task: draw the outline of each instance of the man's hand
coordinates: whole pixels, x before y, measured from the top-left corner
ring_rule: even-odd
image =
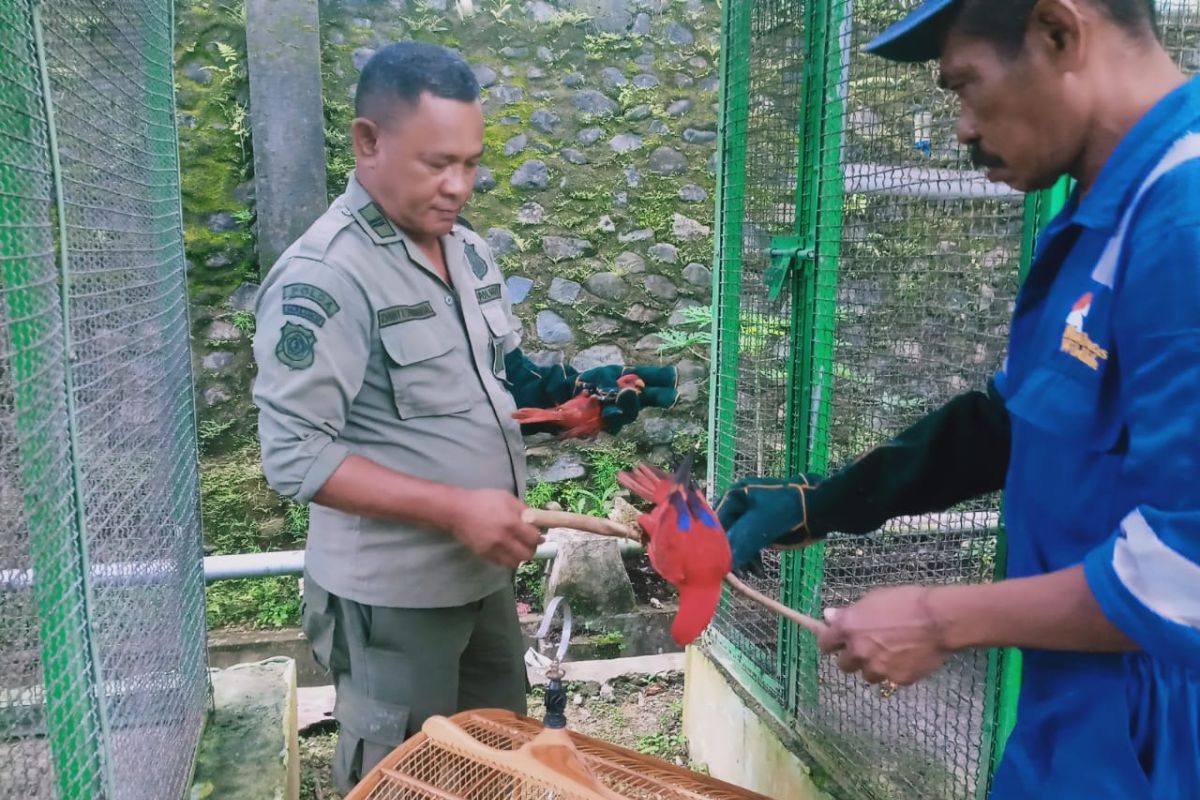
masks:
[[[727,533],[733,553],[733,566],[735,570],[754,565],[760,550],[776,544],[788,547],[800,547],[810,543],[818,538],[809,527],[806,493],[821,480],[815,473],[787,479],[757,477],[744,479],[734,484],[720,501],[716,509],[722,526]]]
[[[839,669],[847,673],[861,672],[867,682],[875,684],[886,680],[901,686],[910,685],[939,669],[952,652],[945,644],[942,628],[930,606],[930,588],[907,586],[873,591],[851,606],[826,611],[827,628],[818,638],[818,645],[823,653],[837,655]]]
[[[522,516],[527,507],[520,499],[505,491],[489,489],[466,490],[450,520],[450,532],[480,558],[514,569],[531,558],[542,539],[542,533],[538,528],[523,521]]]

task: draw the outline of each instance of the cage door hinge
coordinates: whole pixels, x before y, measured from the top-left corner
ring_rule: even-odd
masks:
[[[771,263],[764,277],[770,301],[777,300],[792,271],[814,265],[816,253],[812,240],[800,237],[774,237],[769,252]]]

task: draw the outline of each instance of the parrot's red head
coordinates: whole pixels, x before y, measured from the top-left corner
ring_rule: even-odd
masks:
[[[679,594],[679,608],[672,626],[672,638],[682,646],[694,641],[710,623],[719,605],[724,577],[732,569],[732,558],[728,540],[715,513],[691,481],[691,459],[687,458],[671,477],[660,470],[643,464],[630,473],[621,473],[617,480],[624,486],[655,505],[653,509],[639,517],[639,523],[649,538],[648,553],[655,570],[676,588]]]

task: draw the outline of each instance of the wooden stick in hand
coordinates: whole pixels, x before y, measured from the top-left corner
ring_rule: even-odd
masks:
[[[565,512],[558,512],[529,508],[523,514],[524,521],[541,529],[566,528],[606,536],[643,542],[644,538],[640,532],[632,527],[607,519]],[[824,623],[787,606],[753,589],[731,573],[723,579],[733,590],[755,603],[816,635],[826,628]]]
[[[523,513],[523,521],[536,527],[546,530],[553,528],[566,528],[610,537],[627,539],[640,543],[644,540],[640,532],[620,523],[608,519],[572,513],[528,508]]]

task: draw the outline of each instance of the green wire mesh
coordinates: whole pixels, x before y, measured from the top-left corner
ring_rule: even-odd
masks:
[[[68,438],[63,336],[52,206],[54,192],[33,30],[28,6],[0,5],[0,235],[0,493],[0,571],[16,585],[0,593],[0,727],[4,734],[0,749],[0,794],[10,797],[53,796],[54,769],[61,775],[59,785],[79,797],[99,789],[100,755],[92,740],[100,725],[99,710],[90,699],[86,681],[93,664],[83,631],[86,619],[79,576],[82,572],[81,556],[71,537],[75,519]],[[43,738],[48,716],[61,730],[52,767],[50,742]],[[38,582],[11,580],[32,574],[37,569]]]
[[[727,378],[714,387],[719,447],[714,448],[713,469],[719,484],[727,484],[732,476],[783,474],[789,465],[785,425],[790,383],[786,359],[790,348],[791,308],[789,296],[772,300],[764,278],[770,267],[771,238],[795,232],[796,159],[800,143],[796,121],[799,117],[804,56],[803,8],[798,4],[771,2],[731,2],[727,5],[722,57],[726,65],[723,77],[724,129],[719,178],[723,203],[718,222],[718,287],[715,313],[717,360]],[[730,596],[719,610],[717,629],[776,702],[785,703],[787,690],[780,654],[780,628],[777,618],[739,597]],[[783,582],[781,559],[769,553],[765,555],[766,578],[751,581],[761,592],[780,597]]]
[[[0,631],[0,797],[165,798],[184,795],[204,713],[207,689],[196,445],[173,100],[171,5],[160,0],[121,2],[66,0],[36,6],[28,1],[0,4],[0,294]]]
[[[820,317],[835,342],[832,392],[821,406],[814,438],[827,440],[829,467],[837,468],[966,389],[981,389],[1002,363],[1020,263],[1024,197],[1003,187],[990,185],[976,172],[955,137],[956,108],[951,94],[936,89],[936,65],[901,66],[861,53],[862,46],[903,11],[897,3],[876,12],[865,6],[853,15],[842,54],[830,60],[845,99],[845,139],[842,145],[843,215],[817,229],[818,250],[828,242],[841,247],[837,274],[822,269],[816,279],[836,293],[837,312]],[[878,798],[982,797],[988,776],[985,715],[989,707],[988,652],[974,651],[959,655],[921,684],[889,694],[865,684],[861,677],[843,675],[831,659],[819,659],[815,703],[797,708],[798,723],[812,733],[827,769],[854,796]],[[842,606],[873,589],[891,585],[975,583],[993,578],[1000,510],[994,496],[951,512],[898,521],[870,538],[833,536],[825,546],[821,606]]]
[[[898,65],[861,53],[866,42],[913,7],[912,2],[729,0],[725,11],[721,162],[718,221],[713,474],[718,491],[740,476],[835,470],[965,389],[982,389],[1002,363],[1028,231],[1026,197],[982,179],[954,135],[957,107],[953,96],[936,88],[936,64]],[[810,756],[835,783],[837,796],[878,799],[983,798],[1001,740],[1002,664],[998,652],[964,652],[923,683],[894,691],[872,687],[816,654],[810,638],[792,636],[769,617],[730,597],[719,611],[712,644],[726,653],[796,729]],[[832,536],[824,545],[768,562],[769,576],[758,587],[809,611],[851,603],[872,589],[895,585],[987,582],[1003,572],[999,497],[987,497],[943,513],[893,521],[870,537]],[[1167,49],[1187,71],[1200,70],[1200,3],[1182,0],[1159,3],[1159,23]],[[768,297],[772,252],[794,244],[815,249],[813,261],[799,260],[776,302]]]

